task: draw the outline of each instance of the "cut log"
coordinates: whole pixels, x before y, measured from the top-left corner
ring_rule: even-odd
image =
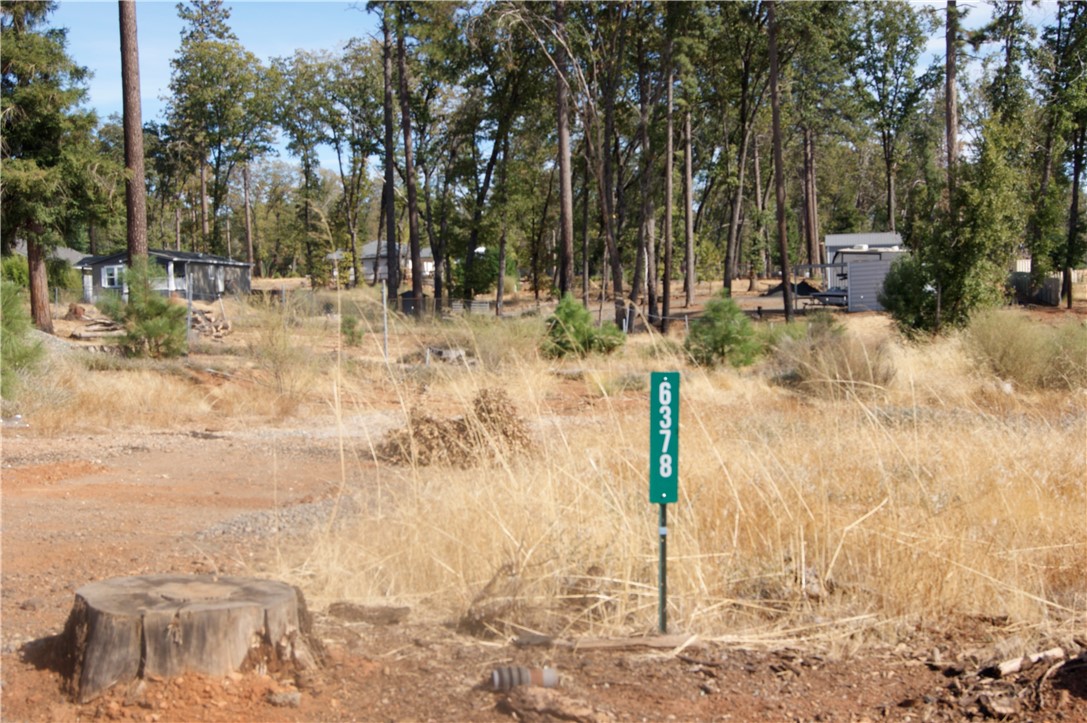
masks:
[[[116,683],[151,677],[167,678],[190,671],[219,677],[260,665],[292,666],[301,671],[319,666],[320,644],[309,636],[309,617],[300,591],[282,582],[247,578],[171,575],[120,577],[79,587],[62,639],[68,685],[74,699],[85,703]]]
[[[114,338],[124,336],[126,332],[121,328],[116,330],[95,331],[93,330],[79,330],[71,332],[70,337],[79,340],[89,340],[105,338]]]

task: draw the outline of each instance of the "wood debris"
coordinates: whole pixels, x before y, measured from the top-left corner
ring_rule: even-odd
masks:
[[[214,339],[221,339],[232,332],[233,328],[231,322],[227,319],[217,319],[208,311],[193,308],[191,326],[192,330],[202,335],[211,337]]]
[[[97,318],[89,321],[82,329],[72,331],[69,337],[80,340],[88,340],[106,338],[119,337],[125,335],[125,330],[122,324],[107,318]]]

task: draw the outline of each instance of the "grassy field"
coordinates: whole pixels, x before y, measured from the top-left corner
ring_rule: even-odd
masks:
[[[922,343],[907,343],[881,315],[841,317],[846,329],[831,336],[805,336],[810,320],[750,368],[703,369],[686,361],[680,335],[639,334],[612,356],[558,361],[539,356],[544,316],[416,322],[393,316],[386,346],[380,306],[370,291],[296,293],[286,306],[236,303],[223,307],[235,331],[221,341],[198,340],[185,360],[153,364],[105,355],[54,355],[20,404],[43,434],[126,428],[339,424],[361,413],[395,410],[402,421],[400,453],[378,439],[345,444],[343,494],[360,498],[349,519],[267,559],[263,569],[301,585],[310,599],[406,603],[479,630],[560,634],[626,634],[652,631],[657,621],[657,509],[648,503],[648,372],[677,369],[682,372],[680,498],[669,510],[669,617],[673,628],[712,637],[774,642],[821,639],[847,647],[905,636],[918,627],[952,627],[977,616],[1002,621],[1021,643],[1083,631],[1087,618],[1087,336],[1082,319],[1058,317],[1042,322],[1011,310],[980,318],[969,330]],[[417,450],[453,429],[466,441],[441,464],[427,464]],[[343,344],[341,319],[355,316],[363,333],[357,345]],[[426,349],[464,348],[467,359],[441,364]],[[507,401],[480,410],[480,394]],[[508,432],[524,427],[528,442]]]

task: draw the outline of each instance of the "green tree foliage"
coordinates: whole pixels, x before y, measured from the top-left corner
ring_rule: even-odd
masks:
[[[902,256],[894,262],[884,281],[883,288],[878,298],[880,304],[891,314],[900,330],[908,336],[915,336],[922,331],[934,329],[937,317],[937,303],[936,290],[932,283],[934,275],[917,256]]]
[[[960,30],[983,64],[959,63],[960,146],[953,194],[947,188],[946,84],[925,66],[924,46],[937,38],[936,12],[903,1],[775,4],[785,196],[778,204],[771,162],[767,2],[598,4],[509,2],[372,4],[371,21],[385,13],[403,47],[403,89],[397,67],[388,79],[401,132],[410,121],[418,213],[415,235],[434,253],[436,295],[468,295],[490,285],[491,270],[476,248],[505,249],[542,298],[565,289],[605,284],[620,316],[627,302],[645,303],[654,318],[694,257],[696,279],[753,277],[789,259],[816,262],[824,234],[899,229],[914,255],[915,300],[900,299],[912,328],[962,322],[999,294],[1006,261],[1017,252],[1031,255],[1036,279],[1081,265],[1087,245],[1078,190],[1087,169],[1087,74],[1083,73],[1086,14],[1084,3],[1058,2],[1037,37],[1020,2],[1000,0],[983,28],[966,15]],[[237,252],[243,228],[251,228],[257,273],[329,278],[325,254],[345,248],[360,275],[359,247],[368,241],[408,245],[408,167],[403,132],[394,133],[388,150],[391,206],[381,207],[382,183],[371,175],[383,154],[381,40],[362,35],[337,48],[311,48],[264,67],[231,32],[229,6],[219,0],[193,0],[177,8],[184,26],[174,53],[166,116],[145,125],[150,245],[225,253],[228,221]],[[120,125],[111,120],[98,127],[76,111],[83,71],[63,57],[63,31],[43,30],[50,3],[3,4],[4,105],[3,246],[32,235],[38,252],[59,241],[100,254],[116,249],[122,232]],[[560,143],[556,83],[563,72],[573,187],[565,190],[556,156]],[[289,147],[290,159],[267,161],[274,123]],[[784,251],[767,241],[780,204],[786,223]],[[316,166],[326,148],[335,151],[334,174]],[[32,290],[48,323],[45,291]],[[49,253],[36,253],[33,263],[44,268]]]
[[[33,368],[43,356],[43,350],[41,344],[28,338],[31,328],[30,320],[25,304],[25,300],[18,286],[5,282],[0,285],[0,398],[10,401],[18,395],[21,375]],[[5,277],[8,270],[5,264]]]
[[[684,347],[687,353],[695,363],[704,366],[715,366],[724,362],[736,367],[749,365],[754,362],[762,349],[751,321],[735,301],[724,291],[718,296],[706,303],[703,314],[691,320],[689,332]]]
[[[158,269],[141,260],[125,274],[125,281],[130,292],[127,302],[113,295],[99,302],[99,309],[125,327],[125,334],[119,343],[127,355],[139,357],[168,358],[182,355],[187,350],[186,329],[186,307],[172,302],[154,288]]]
[[[323,248],[314,229],[313,199],[320,184],[318,146],[326,142],[329,136],[328,126],[329,114],[326,108],[327,90],[330,85],[333,62],[329,57],[299,50],[290,58],[277,59],[273,63],[275,83],[279,88],[275,102],[277,124],[286,132],[289,151],[300,160],[302,172],[301,203],[300,214],[306,234],[305,245],[306,272],[316,287],[318,279],[328,276],[324,257],[333,248]]]
[[[593,322],[589,312],[584,306],[568,294],[559,303],[554,313],[547,321],[547,330],[540,349],[546,356],[558,358],[570,356],[583,357],[595,352],[607,354],[617,350],[625,341],[625,336],[613,322],[605,321],[598,327]]]
[[[171,92],[167,113],[172,134],[178,141],[189,172],[194,172],[205,166],[210,167],[211,231],[210,250],[217,253],[225,252],[220,211],[225,203],[230,178],[238,164],[254,158],[269,148],[273,138],[272,115],[272,85],[268,72],[255,55],[244,48],[227,25],[230,13],[220,0],[194,0],[188,5],[178,4],[179,15],[186,23],[178,53],[172,61]]]
[[[80,216],[80,207],[71,200],[78,196],[87,175],[86,152],[95,115],[79,107],[85,96],[86,69],[77,65],[66,53],[66,31],[45,27],[46,18],[56,5],[52,2],[19,2],[0,5],[0,89],[0,115],[3,141],[0,148],[4,176],[0,185],[0,238],[6,256],[17,238],[26,240],[29,261],[31,316],[38,328],[51,332],[46,265],[47,252],[69,231]]]
[[[489,293],[495,289],[499,279],[499,255],[498,248],[488,248],[475,254],[473,265],[457,264],[454,268],[454,274],[453,279],[459,289],[463,290],[472,296]],[[507,260],[506,274],[516,274],[516,264],[512,258]]]
[[[917,73],[917,65],[933,25],[924,10],[901,0],[880,0],[859,4],[858,32],[860,36],[860,52],[857,63],[858,81],[864,92],[863,101],[874,124],[882,151],[886,185],[886,229],[896,230],[896,168],[900,160],[900,135],[924,99],[927,92],[939,82],[938,72]]]

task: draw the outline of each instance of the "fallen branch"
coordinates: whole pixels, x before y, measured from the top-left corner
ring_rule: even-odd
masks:
[[[1038,653],[1010,659],[985,669],[981,674],[989,677],[1002,678],[1021,672],[1041,662],[1053,663],[1064,661],[1067,656],[1064,650],[1058,646]]]

